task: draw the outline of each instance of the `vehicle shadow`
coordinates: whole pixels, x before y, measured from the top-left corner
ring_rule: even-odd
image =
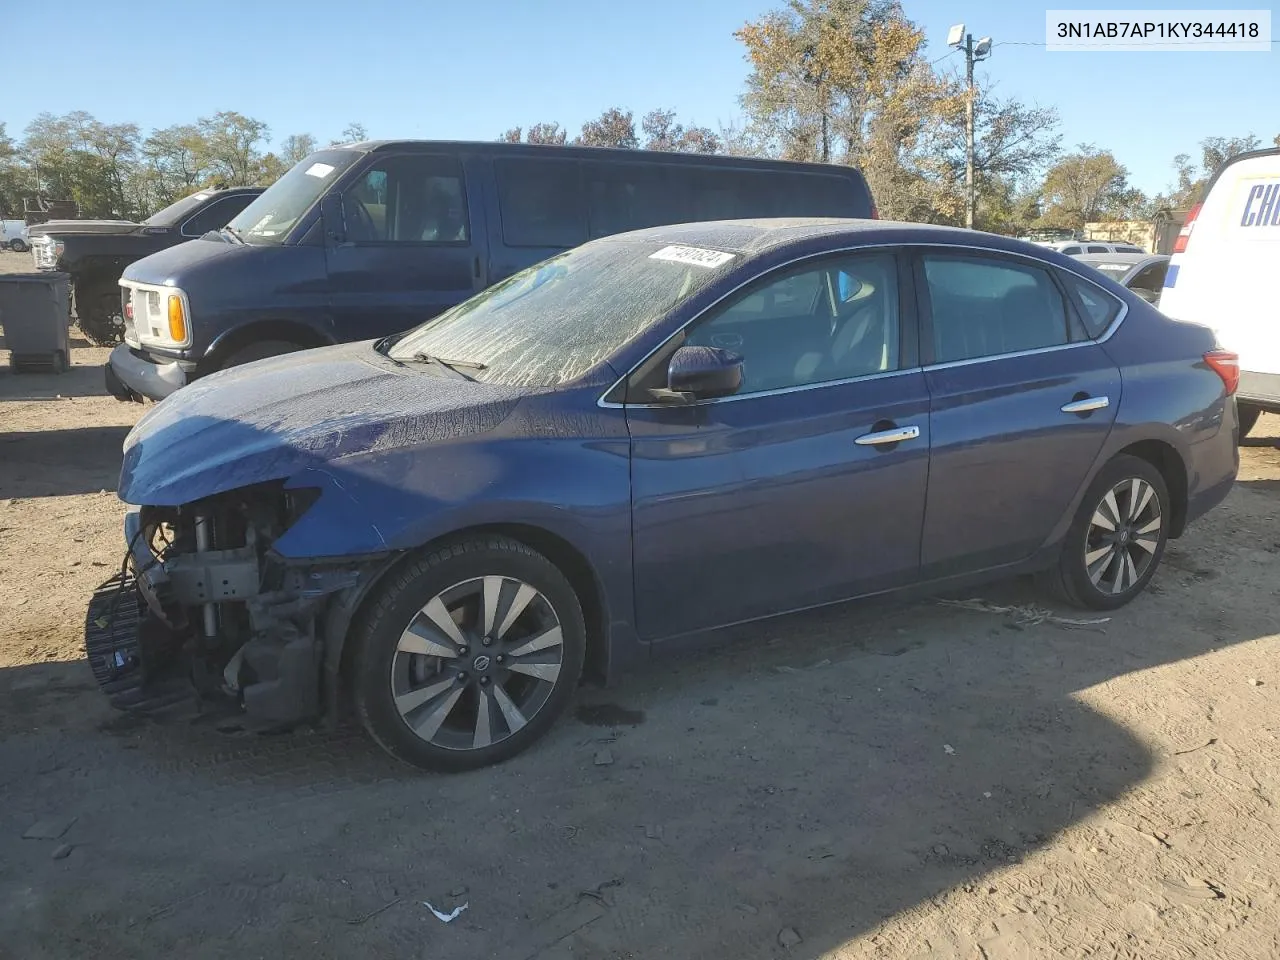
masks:
[[[0,432],[0,489],[4,496],[20,499],[96,492],[115,489],[118,481],[122,444],[129,431],[129,426],[94,426],[61,430],[13,431]]]
[[[0,364],[0,402],[9,401],[56,400],[61,398],[107,396],[102,363],[75,364],[62,374],[25,372],[15,373],[6,361]],[[0,337],[0,350],[3,342]]]

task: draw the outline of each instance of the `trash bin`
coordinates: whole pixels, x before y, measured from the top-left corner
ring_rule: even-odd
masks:
[[[21,274],[0,274],[0,326],[3,330],[5,345],[10,352],[10,367],[15,372],[64,372],[69,364],[69,274],[55,272]]]

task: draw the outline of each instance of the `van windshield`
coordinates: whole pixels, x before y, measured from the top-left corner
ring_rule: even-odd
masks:
[[[1131,271],[1133,265],[1127,264],[1096,263],[1091,265],[1114,281],[1121,282],[1126,275]]]
[[[262,245],[280,245],[299,220],[362,154],[354,151],[340,150],[327,150],[311,154],[292,168],[233,219],[228,225],[239,238],[247,243]]]
[[[570,250],[509,277],[403,336],[386,351],[394,359],[411,362],[434,358],[457,367],[480,381],[515,386],[556,386],[577,379],[607,359],[676,306],[737,265],[736,257],[714,251],[693,250],[693,254],[709,255],[709,262],[690,262],[666,253],[693,249],[643,242],[604,239]]]

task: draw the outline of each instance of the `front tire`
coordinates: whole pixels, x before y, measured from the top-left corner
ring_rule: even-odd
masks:
[[[9,247],[12,252],[19,253],[25,253],[30,249],[26,242],[20,239],[15,239],[10,242]]]
[[[278,356],[304,349],[299,345],[289,341],[265,340],[252,343],[231,354],[217,369],[225,369],[272,357]]]
[[[1050,584],[1058,594],[1072,604],[1089,609],[1110,610],[1127,604],[1143,590],[1154,574],[1166,548],[1172,510],[1166,483],[1158,470],[1147,461],[1124,454],[1107,463],[1094,480],[1081,503],[1066,538],[1056,568],[1048,573]]]
[[[354,629],[353,691],[356,712],[369,735],[392,756],[423,769],[452,772],[478,768],[506,760],[528,748],[547,731],[569,703],[581,675],[585,654],[585,627],[579,599],[566,578],[550,561],[524,544],[502,537],[464,539],[436,550],[392,576]]]

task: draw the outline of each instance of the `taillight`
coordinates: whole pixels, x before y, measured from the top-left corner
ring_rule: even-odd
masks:
[[[1207,365],[1217,373],[1223,382],[1228,396],[1233,395],[1237,390],[1240,377],[1239,361],[1237,353],[1219,349],[1206,353],[1203,358]]]
[[[1201,204],[1197,203],[1190,209],[1186,218],[1175,240],[1173,251],[1175,253],[1183,253],[1186,249],[1197,217],[1201,209]]]

